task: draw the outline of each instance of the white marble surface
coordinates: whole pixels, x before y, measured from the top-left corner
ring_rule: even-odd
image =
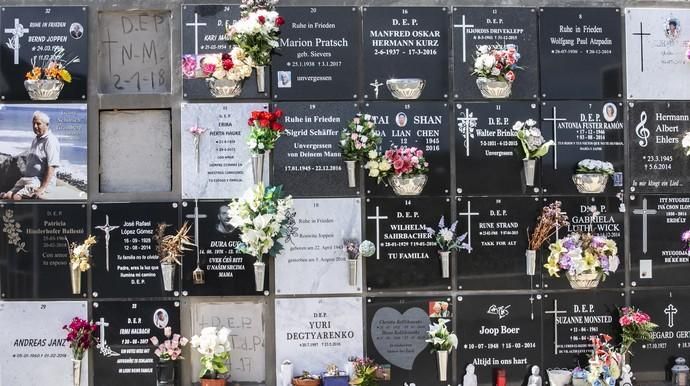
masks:
[[[362,261],[359,262],[357,283],[354,287],[348,284],[349,267],[346,253],[343,247],[345,239],[353,239],[361,241],[361,200],[357,198],[335,198],[331,199],[295,199],[295,206],[298,231],[292,243],[285,243],[285,250],[275,259],[276,273],[276,294],[315,294],[360,293],[362,285]]]

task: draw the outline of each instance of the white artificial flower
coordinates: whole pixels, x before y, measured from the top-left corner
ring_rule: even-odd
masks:
[[[376,159],[378,156],[378,152],[375,150],[370,150],[368,153],[368,158],[371,159]]]
[[[363,136],[360,137],[360,141],[362,144],[366,144],[366,143],[368,139],[367,137],[363,135]]]
[[[517,131],[521,130],[523,126],[523,122],[519,121],[518,121],[513,125],[512,129],[516,131]]]
[[[378,169],[374,168],[372,168],[371,170],[370,168],[369,175],[371,177],[378,177],[380,173]]]
[[[453,232],[446,228],[439,230],[439,234],[443,241],[449,242],[452,241],[453,237]]]
[[[489,46],[487,45],[483,45],[478,48],[478,52],[480,52],[482,54],[487,54],[489,51]]]
[[[532,119],[528,119],[525,123],[526,125],[531,126],[535,126],[537,122],[536,121]]]
[[[357,132],[361,132],[363,130],[363,126],[361,125],[356,125],[356,130]]]
[[[682,147],[687,148],[689,148],[690,146],[690,132],[687,132],[682,139]]]
[[[610,272],[614,272],[617,271],[618,268],[620,263],[620,260],[617,255],[611,255],[613,256],[609,256],[609,270]]]
[[[383,160],[385,161],[380,162],[378,168],[379,170],[384,172],[390,170],[391,168],[391,164],[387,161]]]
[[[494,67],[491,71],[491,75],[496,76],[500,75],[500,71],[499,69]]]

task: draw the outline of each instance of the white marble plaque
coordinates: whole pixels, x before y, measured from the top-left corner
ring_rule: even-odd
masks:
[[[349,356],[362,356],[363,349],[362,304],[362,299],[358,297],[333,297],[326,298],[276,299],[275,304],[275,319],[281,323],[276,323],[276,372],[280,373],[280,365],[285,360],[290,360],[293,364],[293,376],[305,371],[320,373],[330,364],[335,364],[342,368],[346,362]]]
[[[71,352],[65,339],[67,332],[61,328],[70,322],[74,317],[87,318],[87,302],[1,302],[0,307],[0,325],[4,330],[0,337],[0,385],[42,386],[47,384],[58,385],[72,385],[72,371]],[[82,362],[82,385],[88,381],[88,353]]]
[[[690,64],[687,56],[688,46],[690,39],[690,10],[674,8],[626,8],[626,68],[628,99],[651,100],[657,99],[670,100],[690,100]]]
[[[358,264],[356,285],[349,285],[349,264],[344,247],[345,240],[354,240],[361,241],[361,200],[357,198],[336,198],[332,199],[295,199],[296,220],[298,230],[291,242],[284,243],[286,249],[275,259],[276,273],[276,293],[281,294],[324,294],[361,292],[362,260]]]
[[[183,198],[223,199],[241,196],[253,184],[251,156],[247,143],[250,130],[247,123],[252,111],[265,110],[268,105],[260,103],[208,103],[186,104],[182,103],[181,114],[182,193]],[[195,136],[190,130],[193,127],[200,127],[203,132]],[[268,171],[268,162],[265,163],[264,180],[267,181]]]

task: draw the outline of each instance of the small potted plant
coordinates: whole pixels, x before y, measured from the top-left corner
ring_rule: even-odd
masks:
[[[200,335],[194,335],[191,340],[191,346],[197,350],[201,355],[200,361],[201,365],[200,378],[201,386],[226,386],[226,380],[230,375],[228,365],[230,354],[231,345],[229,339],[230,330],[224,327],[219,329],[215,327],[207,327],[202,329]]]
[[[577,189],[580,193],[593,194],[601,193],[605,190],[609,176],[614,174],[614,169],[611,163],[599,160],[585,159],[578,163],[575,174],[573,175],[572,179]]]
[[[559,272],[564,271],[572,289],[589,289],[596,288],[600,282],[616,271],[620,263],[616,242],[603,236],[598,236],[582,232],[574,232],[559,240],[549,246],[550,254],[547,262],[544,266],[552,277],[560,277]]]
[[[510,97],[512,89],[512,84],[516,79],[515,71],[521,68],[516,65],[521,56],[517,51],[515,45],[510,44],[500,48],[492,48],[487,45],[480,46],[477,50],[475,56],[474,68],[472,74],[477,76],[476,83],[481,93],[484,98],[501,99]]]
[[[32,69],[25,76],[24,86],[31,100],[56,100],[58,97],[65,83],[71,83],[73,77],[67,69],[71,64],[80,62],[79,56],[76,56],[69,60],[65,59],[65,52],[64,48],[55,48],[52,54],[41,60],[39,65],[39,56],[34,56],[31,61]]]
[[[379,365],[369,358],[356,358],[354,361],[353,374],[351,382],[350,380],[350,385],[357,386],[378,386],[378,373],[380,369]]]
[[[182,349],[188,343],[188,339],[178,334],[172,334],[172,329],[169,327],[164,327],[164,335],[167,339],[162,342],[155,336],[149,338],[152,345],[156,347],[154,353],[158,359],[156,366],[156,377],[158,386],[177,385],[178,361],[183,360]]]
[[[293,378],[292,383],[295,386],[319,386],[321,383],[319,376],[314,374],[311,374],[307,371],[303,371],[301,375]]]
[[[437,358],[439,381],[443,382],[447,382],[447,373],[448,357],[453,348],[457,349],[458,341],[457,336],[449,331],[446,326],[448,319],[439,318],[437,323],[432,324],[427,334],[429,338],[425,341],[432,345],[432,353],[437,353]]]
[[[241,92],[244,79],[251,75],[252,67],[247,63],[248,58],[245,52],[239,47],[233,47],[229,53],[220,53],[203,55],[200,60],[200,68],[207,81],[211,95],[217,98],[232,98],[238,96]]]
[[[273,112],[263,111],[252,111],[251,116],[248,120],[248,124],[250,128],[250,133],[248,143],[251,154],[252,160],[253,180],[255,184],[263,182],[263,178],[264,164],[270,155],[270,151],[273,150],[277,141],[284,132],[284,126],[279,121],[283,114],[282,110],[277,109]]]
[[[424,151],[415,147],[399,146],[392,146],[383,155],[375,154],[369,154],[369,160],[364,167],[369,170],[369,176],[376,178],[378,183],[385,181],[390,185],[395,193],[400,196],[412,196],[421,194],[428,179],[429,164],[424,157]]]
[[[82,273],[88,271],[91,266],[90,248],[97,242],[94,236],[88,236],[83,243],[78,245],[75,242],[70,244],[68,239],[66,237],[69,259],[69,264],[72,290],[72,294],[81,294]]]
[[[349,271],[348,282],[351,287],[357,285],[358,269],[358,264],[361,257],[370,257],[375,253],[376,249],[375,245],[371,241],[367,240],[362,241],[362,243],[358,245],[356,241],[348,240],[344,245],[348,258]]]
[[[449,228],[446,227],[444,217],[441,218],[438,224],[438,232],[432,228],[426,227],[427,233],[434,237],[438,250],[439,256],[441,260],[442,274],[442,278],[450,278],[449,261],[450,253],[454,250],[463,250],[471,251],[471,247],[463,241],[467,238],[467,232],[459,236],[456,235],[457,221],[452,223]]]
[[[528,228],[528,248],[526,251],[526,274],[532,276],[536,274],[536,253],[560,228],[569,226],[567,214],[561,210],[561,201],[555,201],[555,202],[543,207],[541,213],[537,219],[537,224],[534,228],[530,236]]]
[[[81,386],[81,364],[86,352],[97,344],[97,339],[94,334],[97,328],[96,324],[92,322],[88,322],[78,317],[74,317],[69,325],[62,326],[67,331],[67,335],[66,339],[72,354],[73,386]]]
[[[348,187],[356,187],[356,163],[366,161],[370,153],[376,154],[377,147],[381,142],[381,138],[376,128],[371,115],[358,113],[342,131],[340,135],[340,143],[341,153],[346,164],[348,175]]]
[[[541,158],[546,155],[553,144],[553,141],[545,141],[540,129],[536,125],[537,122],[529,118],[526,122],[518,121],[513,125],[513,129],[520,144],[519,149],[523,156],[523,173],[526,186],[533,186],[534,182],[536,166],[536,160]]]
[[[157,251],[160,258],[161,272],[165,291],[174,291],[175,265],[181,265],[181,259],[185,251],[191,250],[187,246],[195,246],[188,235],[190,226],[186,221],[181,228],[173,235],[166,235],[165,231],[169,224],[162,223],[157,225],[156,232],[153,239],[157,242]]]

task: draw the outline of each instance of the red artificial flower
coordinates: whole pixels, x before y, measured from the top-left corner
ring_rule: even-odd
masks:
[[[515,80],[515,74],[512,70],[510,71],[509,71],[504,75],[507,81],[512,82]]]
[[[253,126],[254,124],[254,120],[253,118],[249,118],[248,120],[248,124],[249,126]]]
[[[259,120],[259,125],[264,128],[269,127],[270,123],[271,122],[267,119],[263,119]]]
[[[265,120],[270,120],[272,116],[270,112],[263,111],[260,115],[260,119]]]
[[[283,17],[282,16],[278,16],[275,21],[275,23],[277,26],[281,26],[284,25],[285,21]]]
[[[264,24],[266,19],[265,18],[264,16],[259,16],[258,19],[259,23],[263,25]]]
[[[284,129],[283,125],[277,122],[273,122],[271,125],[271,128],[273,131],[282,132]]]
[[[261,117],[262,111],[252,111],[251,116],[252,119],[259,119]]]
[[[228,71],[234,67],[234,63],[233,63],[232,59],[225,59],[222,61],[223,69],[227,71]]]
[[[283,111],[279,109],[276,109],[273,114],[276,118],[281,118],[283,115]]]
[[[225,60],[231,59],[231,57],[229,53],[223,53],[221,57],[222,61],[226,61]]]

